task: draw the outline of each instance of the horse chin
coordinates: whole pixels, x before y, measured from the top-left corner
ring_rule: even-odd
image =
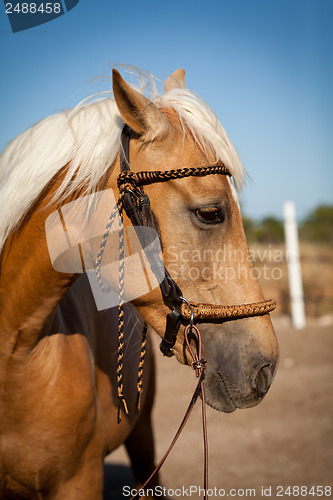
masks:
[[[231,413],[238,409],[245,409],[253,407],[259,404],[262,400],[264,396],[260,397],[256,394],[249,394],[241,396],[240,391],[234,391],[229,387],[227,385],[222,375],[218,372],[211,371],[206,374],[204,385],[205,393],[205,400],[207,405],[218,411],[225,413]]]
[[[225,413],[230,413],[234,412],[237,408],[231,400],[226,400],[228,399],[222,400],[222,399],[218,401],[215,399],[211,399],[209,398],[209,394],[206,394],[205,400],[206,404],[215,410]]]
[[[238,407],[233,400],[232,396],[228,390],[224,382],[220,378],[217,372],[210,372],[212,373],[207,373],[204,381],[205,399],[206,404],[212,408],[220,412],[227,413],[231,413],[235,411]]]

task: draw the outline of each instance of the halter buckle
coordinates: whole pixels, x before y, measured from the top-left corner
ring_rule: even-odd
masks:
[[[141,212],[137,203],[138,195],[132,189],[126,188],[124,190],[122,202],[126,214],[129,218],[134,226],[142,226],[142,219]]]
[[[174,355],[173,351],[173,347],[176,341],[177,335],[181,321],[181,314],[179,308],[174,308],[172,312],[167,315],[166,328],[165,334],[160,344],[160,349],[163,355],[167,357],[170,357]]]

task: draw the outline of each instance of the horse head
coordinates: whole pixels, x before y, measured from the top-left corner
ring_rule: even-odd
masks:
[[[229,306],[259,302],[264,299],[250,260],[235,188],[229,176],[213,174],[196,177],[192,176],[172,179],[162,184],[151,183],[145,187],[158,229],[163,250],[163,260],[166,267],[186,298],[192,303],[208,303]],[[237,155],[222,127],[210,109],[190,92],[185,87],[183,70],[178,70],[167,80],[165,96],[150,100],[129,86],[115,69],[113,75],[114,98],[122,118],[132,131],[129,147],[130,166],[133,173],[176,170],[190,168],[209,167],[223,162],[233,176],[236,184],[240,186],[244,173]],[[211,406],[222,412],[231,412],[238,408],[252,407],[260,402],[267,392],[275,374],[278,357],[278,346],[269,314],[259,316],[201,320],[199,325],[202,337],[202,353],[207,362],[205,382],[206,401]],[[165,330],[165,322],[170,310],[159,289],[159,287],[132,301],[146,321],[163,337]],[[191,362],[184,338],[184,324],[181,324],[173,350],[178,360],[186,365]],[[106,187],[115,188],[113,176]]]

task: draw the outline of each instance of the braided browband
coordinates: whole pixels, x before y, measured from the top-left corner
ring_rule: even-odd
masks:
[[[230,170],[224,164],[214,165],[205,167],[187,168],[163,171],[143,171],[135,172],[128,170],[121,172],[117,179],[117,183],[119,188],[123,185],[128,183],[130,184],[134,184],[138,187],[154,183],[165,182],[173,179],[177,179],[189,177],[201,177],[214,174],[219,174],[231,176]]]

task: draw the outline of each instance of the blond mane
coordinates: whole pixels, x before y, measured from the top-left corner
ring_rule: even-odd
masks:
[[[10,233],[20,222],[43,189],[64,166],[68,165],[68,169],[55,198],[60,199],[83,187],[86,192],[95,192],[100,182],[116,159],[120,145],[120,136],[124,124],[111,93],[107,92],[103,95],[94,96],[80,103],[73,110],[67,110],[51,116],[37,123],[13,140],[0,156],[0,251]],[[162,95],[158,92],[152,76],[140,74],[140,85],[135,87],[138,91],[145,92],[157,106],[173,108],[177,113],[181,122],[190,132],[203,150],[212,152],[217,162],[221,161],[228,166],[233,176],[236,187],[240,189],[244,176],[244,170],[239,158],[226,133],[213,111],[196,94],[186,89],[174,89]]]

